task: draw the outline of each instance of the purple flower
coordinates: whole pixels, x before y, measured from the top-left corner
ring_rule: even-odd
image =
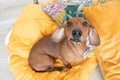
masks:
[[[58,15],[58,13],[64,9],[65,5],[59,2],[54,3],[51,7],[50,5],[50,13],[51,17],[53,15]]]

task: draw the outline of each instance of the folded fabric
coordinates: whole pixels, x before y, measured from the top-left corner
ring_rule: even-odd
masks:
[[[58,26],[41,8],[45,5],[39,4],[40,5],[32,4],[30,5],[28,5],[19,17],[17,21],[16,21],[12,30],[12,33],[10,37],[10,41],[7,47],[10,53],[12,54],[10,58],[10,67],[14,76],[15,76],[16,80],[88,80],[91,74],[95,68],[97,64],[96,57],[95,58],[95,53],[93,52],[82,62],[76,66],[72,66],[74,67],[66,72],[61,72],[57,71],[53,72],[48,72],[42,73],[33,71],[29,65],[28,62],[28,56],[32,46],[33,46],[33,44],[43,37],[52,33]],[[55,64],[57,66],[63,65],[60,60],[57,60]]]
[[[101,40],[101,44],[97,49],[95,53],[96,53],[96,56],[98,61],[100,65],[100,67],[104,76],[104,79],[107,80],[120,80],[120,30],[119,32],[120,28],[120,14],[119,16],[120,10],[120,0],[113,0],[109,2],[104,4],[100,4],[95,6],[83,8],[85,9],[83,10],[86,16],[88,21],[93,25],[95,26],[100,36]]]

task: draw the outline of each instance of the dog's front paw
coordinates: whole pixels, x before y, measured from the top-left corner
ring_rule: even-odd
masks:
[[[69,69],[72,68],[71,64],[69,64],[65,66]]]

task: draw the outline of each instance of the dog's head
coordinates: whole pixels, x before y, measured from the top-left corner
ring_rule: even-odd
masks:
[[[82,18],[71,18],[67,23],[67,24],[62,27],[60,27],[57,29],[55,31],[52,35],[52,39],[56,42],[60,42],[61,41],[65,38],[66,38],[71,41],[77,43],[79,43],[86,40],[87,37],[89,37],[90,44],[93,45],[98,46],[100,43],[100,39],[98,34],[95,28],[91,25],[85,20]]]

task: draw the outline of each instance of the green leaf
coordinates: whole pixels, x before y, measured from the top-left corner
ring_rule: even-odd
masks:
[[[72,18],[72,16],[68,14],[66,14],[67,20],[66,18],[67,21]]]
[[[69,10],[69,14],[72,14],[72,12],[73,11]]]
[[[88,6],[90,5],[87,3],[82,3],[82,5],[81,3],[77,9],[77,12],[81,12],[83,8],[83,7]]]

